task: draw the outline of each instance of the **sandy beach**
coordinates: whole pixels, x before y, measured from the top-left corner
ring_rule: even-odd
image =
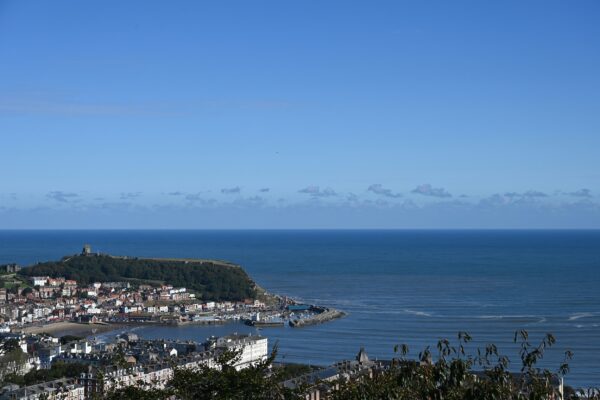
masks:
[[[104,323],[100,324],[96,324],[78,323],[65,321],[63,322],[59,322],[38,326],[27,327],[23,329],[23,332],[29,334],[34,334],[47,333],[53,336],[58,337],[70,335],[85,337],[117,329],[122,326],[115,324],[108,324]]]

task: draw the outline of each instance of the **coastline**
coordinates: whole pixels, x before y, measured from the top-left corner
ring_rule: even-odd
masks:
[[[233,320],[228,320],[224,321],[192,321],[172,324],[157,322],[113,322],[107,323],[103,322],[99,323],[81,323],[70,321],[64,321],[51,323],[42,325],[29,326],[15,330],[24,334],[41,334],[46,333],[56,337],[60,337],[68,335],[87,337],[93,336],[121,329],[126,329],[136,327],[158,326],[169,327],[180,327],[196,325],[200,326],[215,325],[224,325],[233,322]]]
[[[95,323],[97,324],[80,323],[68,321],[63,321],[37,326],[31,326],[23,328],[22,332],[26,334],[39,334],[46,333],[56,337],[60,337],[68,335],[87,337],[97,334],[104,333],[114,330],[119,329],[122,325],[109,323]]]

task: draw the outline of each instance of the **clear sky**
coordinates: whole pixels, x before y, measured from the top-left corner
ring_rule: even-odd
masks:
[[[594,0],[544,1],[163,1],[42,1],[0,0],[0,228],[600,228],[600,2]]]

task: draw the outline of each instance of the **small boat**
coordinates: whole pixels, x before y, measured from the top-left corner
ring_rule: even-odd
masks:
[[[275,321],[271,320],[261,321],[257,321],[248,319],[243,322],[247,325],[259,328],[268,327],[283,327],[285,322],[281,321]]]

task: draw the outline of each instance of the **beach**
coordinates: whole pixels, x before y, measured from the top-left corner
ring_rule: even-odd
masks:
[[[120,328],[122,325],[103,323],[92,324],[63,321],[44,325],[27,327],[23,329],[23,332],[29,334],[37,334],[46,333],[56,337],[60,337],[70,335],[84,337],[107,332]]]

